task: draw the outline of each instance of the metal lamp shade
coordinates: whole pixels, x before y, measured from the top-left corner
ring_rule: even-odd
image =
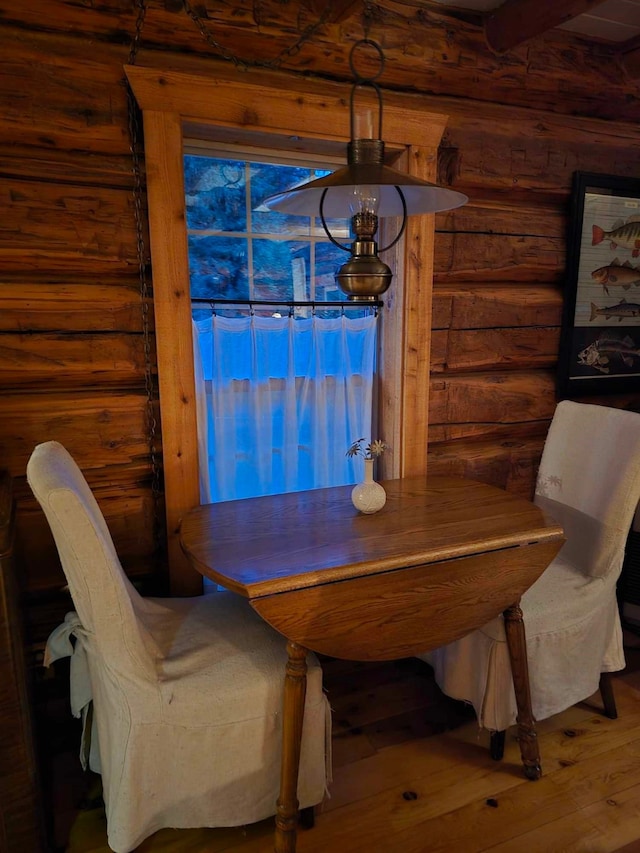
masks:
[[[377,213],[379,217],[403,216],[403,209],[398,188],[405,198],[407,215],[432,213],[453,209],[463,205],[468,201],[468,197],[461,193],[411,176],[380,163],[352,163],[328,175],[291,189],[268,197],[261,206],[269,210],[298,215],[320,215],[320,205],[324,189],[328,190],[324,199],[322,213],[325,218],[350,218],[353,199],[353,191],[356,186],[374,185],[379,187],[379,204]]]

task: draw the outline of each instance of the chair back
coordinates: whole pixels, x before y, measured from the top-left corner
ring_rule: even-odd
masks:
[[[545,444],[536,484],[535,503],[547,510],[564,528],[567,541],[560,554],[591,577],[603,577],[621,570],[626,540],[640,496],[640,414],[602,406],[563,401],[557,406]]]
[[[27,480],[47,519],[53,535],[74,605],[86,634],[90,650],[108,661],[111,669],[122,674],[145,672],[151,678],[155,672],[155,660],[159,654],[156,644],[137,616],[144,608],[143,601],[124,573],[103,515],[82,473],[68,451],[59,442],[49,441],[35,447],[27,466]]]

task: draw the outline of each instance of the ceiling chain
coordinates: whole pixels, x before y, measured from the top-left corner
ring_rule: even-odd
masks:
[[[189,0],[183,0],[183,8],[200,32],[204,40],[224,59],[231,62],[237,67],[245,70],[251,67],[259,67],[271,69],[278,69],[286,59],[292,57],[299,53],[303,45],[312,38],[315,33],[327,22],[332,12],[333,2],[327,2],[317,21],[306,26],[293,44],[288,47],[282,49],[276,57],[270,60],[250,60],[241,58],[222,45],[212,34],[203,20],[193,8]]]
[[[150,323],[150,313],[151,294],[147,269],[147,249],[145,241],[145,224],[143,208],[143,184],[142,173],[140,115],[133,91],[127,82],[128,128],[134,185],[133,190],[140,300],[141,306],[144,358],[144,379],[147,402],[146,407],[146,422],[151,466],[153,507],[153,540],[156,557],[160,554],[163,537],[161,537],[160,505],[161,485],[160,464],[157,443],[158,427],[156,413],[156,401],[152,354]],[[137,12],[134,32],[128,58],[129,65],[134,65],[140,47],[142,30],[147,9],[145,0],[134,0]]]

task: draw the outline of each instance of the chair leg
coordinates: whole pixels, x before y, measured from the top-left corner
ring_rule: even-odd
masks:
[[[504,753],[506,730],[494,731],[490,733],[490,752],[492,759],[497,761],[502,760]]]
[[[301,828],[306,829],[312,829],[315,824],[315,811],[314,806],[309,806],[299,810],[298,817],[298,823]]]
[[[602,672],[600,678],[599,687],[604,707],[604,712],[607,717],[611,719],[617,719],[617,710],[614,696],[612,674],[609,672]]]

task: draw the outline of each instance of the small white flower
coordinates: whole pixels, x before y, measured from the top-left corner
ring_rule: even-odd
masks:
[[[359,455],[366,459],[372,459],[381,455],[389,446],[382,440],[377,439],[372,441],[363,448],[362,444],[365,440],[364,437],[353,442],[346,452],[347,457],[353,457]]]
[[[385,442],[381,440],[375,440],[368,445],[367,449],[367,453],[370,458],[374,456],[379,456],[383,453],[386,448]]]

